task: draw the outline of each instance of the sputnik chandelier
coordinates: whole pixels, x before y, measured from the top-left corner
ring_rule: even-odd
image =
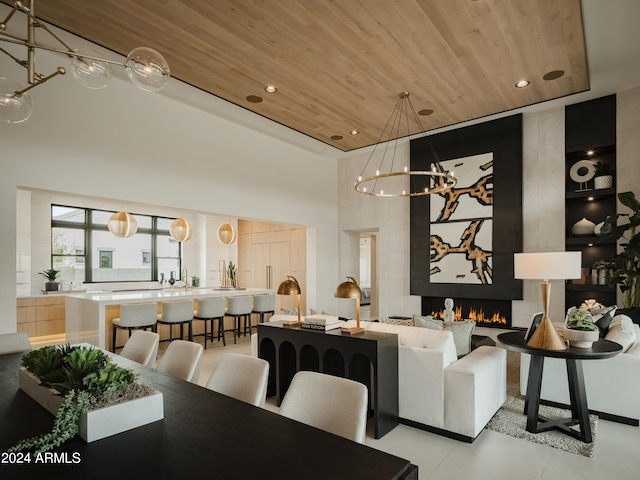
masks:
[[[371,152],[355,184],[356,191],[363,194],[379,197],[413,197],[434,194],[448,190],[454,187],[457,182],[453,171],[446,171],[441,167],[436,153],[429,140],[411,101],[409,92],[400,92],[398,101],[377,142]],[[406,137],[410,136],[409,124],[411,119],[416,122],[422,134],[426,138],[435,159],[432,170],[420,171],[412,171],[406,166],[396,170],[395,156],[403,122],[407,129]],[[377,167],[371,164],[378,146],[384,149]],[[427,186],[416,187],[414,180],[418,177],[429,177]],[[394,181],[394,177],[409,177],[408,188],[405,182]],[[424,186],[424,178],[419,183]]]
[[[111,64],[123,66],[130,80],[143,91],[155,92],[163,88],[167,83],[170,76],[170,70],[168,64],[162,55],[151,48],[141,47],[133,49],[124,62],[115,61],[101,58],[96,50],[88,48],[72,49],[42,22],[35,17],[35,0],[14,1],[12,10],[0,25],[0,41],[27,47],[27,59],[20,59],[1,47],[0,52],[4,53],[20,65],[27,69],[27,86],[23,86],[4,77],[0,77],[0,121],[8,123],[19,123],[28,119],[32,111],[32,100],[28,91],[56,76],[66,74],[66,69],[60,65],[52,74],[44,75],[36,72],[35,58],[36,50],[40,49],[62,54],[71,58],[71,70],[76,80],[87,88],[100,89],[107,86],[111,77]],[[26,38],[6,32],[7,24],[18,11],[26,14],[27,24]],[[64,48],[49,46],[36,41],[36,28],[44,30]]]

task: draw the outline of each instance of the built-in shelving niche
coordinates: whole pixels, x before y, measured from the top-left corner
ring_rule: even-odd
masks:
[[[593,284],[590,273],[594,263],[599,260],[610,260],[616,253],[616,241],[595,235],[577,236],[572,234],[572,226],[584,217],[597,225],[616,212],[616,99],[615,94],[589,101],[567,106],[565,110],[565,225],[566,251],[582,251],[583,278],[579,280],[568,280],[565,291],[565,308],[579,305],[587,299],[594,299],[605,305],[614,304],[616,299],[615,289],[605,285]],[[583,160],[612,163],[614,171],[612,188],[596,189],[593,178],[579,184],[570,177],[570,170],[576,163]]]

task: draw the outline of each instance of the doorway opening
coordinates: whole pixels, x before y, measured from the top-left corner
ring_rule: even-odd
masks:
[[[361,318],[364,320],[372,320],[378,318],[378,293],[377,270],[376,239],[376,235],[369,233],[360,233],[360,265],[359,280],[362,293],[361,302]]]

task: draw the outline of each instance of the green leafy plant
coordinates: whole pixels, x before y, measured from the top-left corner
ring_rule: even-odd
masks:
[[[640,309],[640,203],[636,198],[633,191],[618,193],[618,200],[632,212],[619,214],[607,218],[602,228],[603,235],[620,241],[622,251],[614,257],[615,270],[608,283],[612,286],[618,285],[623,295],[623,308]],[[619,220],[627,220],[623,223],[619,223]]]
[[[229,262],[228,271],[228,276],[231,281],[232,286],[236,286],[236,282],[237,268],[233,263],[232,261]]]
[[[58,447],[66,441],[72,438],[77,434],[79,429],[78,424],[82,415],[91,409],[96,400],[94,395],[86,391],[72,390],[68,392],[56,414],[54,425],[51,432],[38,436],[26,439],[19,442],[14,446],[7,450],[9,452],[16,452],[26,450],[33,450],[35,454],[42,453]]]
[[[571,307],[567,314],[566,327],[573,330],[589,331],[593,331],[597,330],[597,327],[590,312],[586,310],[580,310],[575,307]]]
[[[595,176],[602,176],[613,175],[615,170],[613,164],[610,162],[605,162],[599,161],[595,163]]]
[[[79,419],[108,393],[124,390],[135,383],[138,375],[131,370],[123,368],[111,362],[111,357],[101,350],[83,346],[48,346],[23,354],[21,365],[38,377],[41,386],[55,389],[64,399],[57,413],[52,431],[46,434],[21,441],[8,451],[33,450],[40,453],[57,447],[77,434]]]
[[[55,282],[60,272],[60,270],[56,270],[52,268],[50,269],[44,270],[40,272],[39,273],[39,274],[44,276],[48,281],[52,283]]]

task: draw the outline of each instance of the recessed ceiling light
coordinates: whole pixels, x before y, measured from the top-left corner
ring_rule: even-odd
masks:
[[[271,85],[267,85],[265,88],[265,91],[269,93],[273,93],[277,92],[277,88],[275,86]]]
[[[254,95],[250,95],[246,97],[246,100],[252,103],[259,103],[263,101],[263,98],[259,96]]]
[[[560,78],[566,73],[562,70],[555,70],[547,73],[543,76],[544,81],[545,80],[554,80]]]
[[[357,130],[351,130],[350,133],[352,135],[358,135],[359,133],[359,131]]]
[[[423,109],[418,111],[418,114],[422,116],[425,116],[433,114],[435,112],[431,109]]]
[[[589,156],[595,155],[593,154],[595,153],[594,150],[589,150],[585,153]]]
[[[343,138],[343,136],[341,135],[332,135],[330,138],[333,140],[342,140]]]
[[[514,85],[518,88],[522,88],[526,87],[531,83],[527,80],[520,80]]]

